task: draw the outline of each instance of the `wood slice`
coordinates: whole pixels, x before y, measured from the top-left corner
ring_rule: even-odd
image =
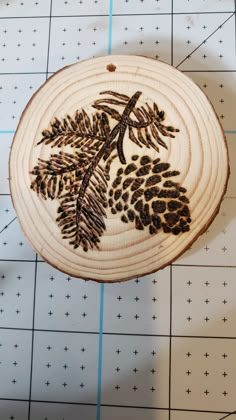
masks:
[[[209,225],[217,213],[227,185],[229,170],[227,149],[223,131],[211,104],[201,90],[186,76],[167,64],[143,57],[114,55],[89,60],[64,68],[48,79],[33,97],[23,113],[15,135],[10,158],[10,186],[16,212],[23,231],[35,250],[49,263],[58,269],[76,277],[106,282],[121,281],[148,274],[166,266],[187,249]]]

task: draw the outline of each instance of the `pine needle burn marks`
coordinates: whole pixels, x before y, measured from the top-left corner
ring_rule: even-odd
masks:
[[[147,155],[141,157],[133,156],[132,161],[127,163],[124,148],[124,141],[130,141],[140,148],[154,149],[158,153],[161,147],[167,148],[165,138],[174,138],[178,130],[171,126],[164,125],[165,113],[159,109],[156,103],[137,106],[141,94],[138,90],[130,97],[126,95],[111,91],[105,91],[100,93],[107,96],[95,101],[92,106],[96,111],[90,115],[84,110],[77,110],[73,118],[68,115],[61,119],[56,118],[50,123],[50,127],[42,132],[42,137],[36,145],[46,146],[57,150],[46,160],[39,158],[37,164],[30,173],[32,176],[31,189],[44,199],[57,200],[59,204],[56,221],[63,237],[75,248],[81,247],[85,252],[95,247],[99,248],[100,239],[106,228],[107,206],[113,214],[122,212],[121,221],[125,223],[134,222],[137,229],[142,230],[148,225],[150,234],[156,233],[161,229],[167,233],[177,234],[189,230],[190,214],[187,205],[188,199],[182,194],[187,191],[174,182],[170,178],[177,176],[180,172],[170,170],[170,163],[161,163],[159,159],[153,160]],[[108,182],[110,178],[110,168],[114,159],[118,159],[121,164],[116,177],[112,182],[112,187],[108,192]],[[71,147],[72,153],[66,151]]]

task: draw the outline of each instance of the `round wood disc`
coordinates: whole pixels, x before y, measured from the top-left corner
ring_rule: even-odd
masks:
[[[212,106],[201,90],[186,76],[174,68],[164,63],[143,57],[114,55],[89,60],[64,68],[48,79],[32,98],[23,113],[15,135],[10,158],[10,186],[16,212],[23,231],[34,248],[45,260],[58,269],[76,277],[108,282],[125,280],[153,272],[169,264],[188,248],[209,225],[217,213],[226,188],[229,173],[227,148],[223,132]]]

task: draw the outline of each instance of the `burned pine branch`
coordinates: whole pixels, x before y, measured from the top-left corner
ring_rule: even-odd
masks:
[[[107,201],[106,197],[107,187],[107,181],[103,173],[103,167],[97,166],[93,173],[91,173],[90,181],[85,189],[81,193],[81,183],[79,188],[74,188],[65,195],[60,203],[60,207],[57,209],[59,214],[56,220],[61,230],[64,239],[68,239],[70,244],[75,248],[81,246],[85,252],[92,248],[97,247],[101,237],[106,227],[105,222]],[[77,199],[81,196],[80,200]]]
[[[45,199],[49,198],[51,199],[60,198],[62,194],[66,192],[76,182],[82,179],[83,172],[86,171],[90,161],[89,157],[82,153],[76,152],[75,154],[71,154],[63,152],[59,152],[58,154],[52,154],[49,160],[45,160],[40,158],[38,160],[38,165],[36,165],[30,173],[35,176],[34,180],[31,183],[31,188]]]
[[[142,194],[147,201],[160,188],[155,185],[159,183],[161,177],[155,173],[166,164],[157,164],[158,159],[154,160],[153,174],[146,183],[147,192],[144,187],[144,178],[151,169],[152,163],[148,156],[144,156],[140,161],[142,167],[138,168],[134,161],[140,158],[133,155],[132,162],[127,164],[124,149],[126,131],[128,139],[141,148],[145,147],[159,152],[159,146],[168,148],[162,136],[174,138],[174,133],[180,130],[164,125],[165,115],[164,111],[160,111],[155,102],[152,107],[147,103],[138,107],[136,106],[142,92],[137,91],[130,97],[126,95],[111,91],[100,92],[111,97],[96,100],[92,106],[97,111],[90,116],[85,110],[77,111],[73,118],[68,115],[62,119],[55,118],[50,124],[50,128],[42,132],[42,139],[36,144],[60,148],[69,147],[74,148],[74,154],[63,151],[51,155],[48,160],[39,158],[38,163],[30,173],[34,176],[30,188],[44,199],[59,199],[58,215],[56,222],[61,230],[62,238],[69,240],[69,244],[75,248],[82,247],[84,251],[97,247],[106,228],[105,219],[107,215],[108,204],[113,214],[122,211],[128,211],[127,215],[123,214],[120,219],[125,223],[135,221],[136,229],[143,229],[150,217],[143,223],[144,212],[148,204],[138,210],[140,214],[135,214],[135,209],[130,209],[136,201],[140,201]],[[113,160],[118,157],[122,166],[126,164],[126,168],[119,168],[116,179],[112,184],[114,188],[118,187],[113,197],[112,189],[108,192],[108,182],[110,178],[110,168]],[[177,171],[163,172],[163,177],[177,176]],[[123,175],[127,178],[123,183],[123,191],[119,187]],[[150,233],[152,234],[158,230],[152,226]],[[113,119],[115,125],[109,126]],[[133,192],[129,195],[129,186]],[[119,200],[114,207],[114,200]]]
[[[152,147],[159,153],[159,149],[158,145],[167,148],[167,145],[161,136],[173,138],[175,137],[173,133],[180,131],[171,126],[166,126],[162,123],[165,119],[165,115],[164,111],[160,111],[155,101],[153,104],[153,109],[147,102],[144,106],[136,107],[136,104],[142,93],[138,91],[130,98],[125,95],[121,95],[111,91],[106,91],[101,94],[108,94],[119,99],[107,98],[96,100],[93,106],[96,109],[105,112],[118,122],[112,131],[111,136],[113,140],[118,135],[117,144],[117,148],[119,157],[122,164],[126,164],[126,161],[123,149],[123,143],[127,127],[129,132],[129,139],[140,147],[144,146],[148,148]],[[121,105],[124,109],[122,113],[108,105],[116,105],[120,109]],[[131,118],[132,113],[136,119]],[[156,143],[151,139],[153,138],[156,142]]]
[[[68,115],[60,121],[57,117],[50,124],[50,128],[43,131],[42,134],[42,139],[36,144],[39,145],[41,144],[50,145],[52,148],[57,147],[67,146],[79,148],[82,150],[90,145],[91,147],[91,140],[93,144],[97,144],[101,143],[105,140],[102,132],[101,131],[101,113],[96,113],[92,115],[92,121],[86,112],[84,110],[76,112],[74,118],[72,118]]]

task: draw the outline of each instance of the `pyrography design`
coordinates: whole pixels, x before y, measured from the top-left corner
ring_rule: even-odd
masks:
[[[57,149],[57,153],[51,153],[48,160],[38,158],[37,164],[30,173],[32,177],[31,189],[44,199],[58,200],[58,206],[56,220],[63,239],[69,240],[69,244],[76,248],[81,247],[85,251],[99,246],[100,239],[106,228],[106,218],[108,213],[118,216],[123,223],[131,223],[139,230],[149,229],[150,235],[156,234],[161,230],[166,233],[177,235],[189,231],[191,222],[186,189],[177,182],[176,178],[181,172],[172,169],[170,163],[162,162],[159,157],[152,159],[148,154],[142,155],[133,154],[130,163],[126,161],[124,142],[130,141],[139,147],[152,148],[158,153],[160,147],[167,148],[165,137],[174,138],[179,129],[164,125],[165,112],[159,109],[156,103],[137,106],[142,92],[138,91],[131,96],[111,91],[105,91],[100,93],[107,96],[95,101],[92,106],[96,110],[91,116],[83,109],[76,111],[73,117],[67,115],[61,119],[55,118],[50,122],[50,127],[42,132],[42,138],[37,144]],[[120,164],[114,179],[110,179],[110,169],[114,159],[118,159]]]

